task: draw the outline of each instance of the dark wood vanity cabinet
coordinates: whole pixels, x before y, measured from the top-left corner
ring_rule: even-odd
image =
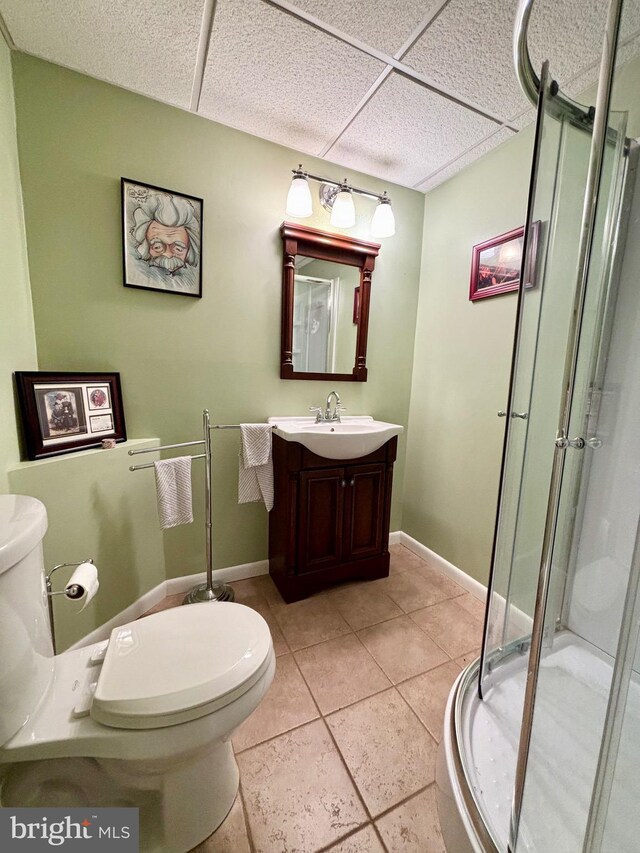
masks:
[[[389,574],[388,544],[393,465],[396,457],[397,438],[393,438],[375,452],[363,458],[350,460],[332,460],[315,455],[300,444],[273,436],[274,485],[274,506],[269,515],[269,553],[270,573],[284,599],[289,602],[303,598],[331,584],[354,578],[379,578]]]

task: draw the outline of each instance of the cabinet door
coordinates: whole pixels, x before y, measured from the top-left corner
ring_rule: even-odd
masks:
[[[385,464],[379,463],[370,465],[350,466],[345,469],[345,521],[343,555],[345,560],[373,556],[381,553],[382,549],[385,494]]]
[[[346,490],[345,470],[341,468],[303,471],[300,476],[298,547],[298,573],[317,571],[332,567],[340,563],[343,557],[344,494]]]

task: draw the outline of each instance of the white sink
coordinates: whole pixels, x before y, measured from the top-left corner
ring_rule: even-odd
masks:
[[[288,441],[298,442],[319,456],[337,460],[363,457],[377,450],[391,438],[400,434],[404,430],[401,425],[379,422],[368,416],[343,416],[340,422],[316,423],[314,417],[287,417],[270,417],[267,422],[277,425],[274,429],[275,434]]]

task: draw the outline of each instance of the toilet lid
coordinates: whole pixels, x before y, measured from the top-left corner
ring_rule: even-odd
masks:
[[[272,647],[270,631],[264,619],[255,611],[244,605],[226,602],[207,602],[169,609],[116,628],[112,632],[91,708],[91,715],[96,721],[109,726],[140,729],[170,726],[206,715],[228,704],[249,689],[269,666]]]

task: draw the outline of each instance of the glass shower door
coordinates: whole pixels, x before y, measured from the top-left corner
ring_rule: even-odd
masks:
[[[605,416],[607,403],[602,394],[602,382],[608,359],[610,325],[616,306],[616,278],[612,275],[613,253],[617,240],[621,195],[626,163],[624,151],[626,115],[620,114],[610,116],[609,139],[604,151],[597,215],[594,225],[588,276],[578,321],[579,333],[566,433],[554,439],[555,452],[563,454],[560,489],[552,534],[552,546],[542,648],[537,672],[535,693],[526,699],[533,708],[520,813],[516,815],[517,842],[510,848],[518,853],[551,849],[556,853],[581,853],[595,778],[612,673],[608,658],[589,639],[573,630],[569,615],[575,583],[569,583],[585,560],[585,544],[590,532],[583,521],[585,507],[593,491],[602,488],[599,479],[590,476],[602,447],[597,415]]]
[[[553,449],[562,397],[562,375],[572,308],[580,226],[589,153],[589,135],[573,125],[556,107],[548,75],[543,71],[538,116],[537,137],[527,224],[528,235],[525,278],[534,286],[521,288],[509,401],[501,483],[480,678],[481,695],[488,700],[500,662],[508,660],[514,651],[527,652],[530,637],[553,456]]]
[[[584,206],[577,243],[579,252],[562,382],[562,402],[559,414],[543,540],[519,742],[509,850],[522,853],[552,849],[558,853],[591,853],[602,849],[594,832],[594,815],[605,813],[599,793],[605,791],[605,777],[612,764],[601,756],[611,733],[611,703],[616,697],[615,685],[620,663],[595,642],[588,619],[575,631],[576,619],[571,613],[581,569],[587,568],[590,580],[599,577],[605,581],[597,598],[603,600],[616,578],[588,554],[585,562],[585,542],[594,542],[586,507],[601,504],[602,478],[596,475],[603,444],[597,424],[607,417],[611,401],[602,393],[610,366],[610,346],[619,333],[612,322],[617,308],[618,282],[616,249],[621,245],[622,194],[629,168],[626,114],[609,111],[621,2],[610,4],[592,133],[584,135],[589,139],[589,166],[584,185]],[[628,835],[620,849],[634,849],[635,839]],[[620,430],[615,428],[608,441],[620,442]],[[592,591],[582,592],[583,603],[593,598]]]
[[[526,787],[521,783],[516,824],[517,846],[511,841],[513,851],[566,850],[554,844],[561,835],[559,826],[571,827],[572,816],[545,805],[550,820],[540,820],[545,798],[556,794],[535,781],[560,777],[558,766],[549,772],[550,761],[564,754],[549,741],[549,732],[561,737],[576,733],[562,721],[576,719],[567,706],[563,719],[545,699],[563,694],[552,663],[542,674],[536,701],[541,706],[523,748],[521,728],[529,679],[527,671],[546,530],[558,431],[566,400],[565,366],[572,354],[572,330],[575,323],[586,190],[590,166],[592,132],[557,107],[547,74],[543,72],[539,105],[537,140],[527,222],[528,248],[524,281],[532,280],[534,286],[521,288],[497,523],[479,683],[480,696],[492,715],[500,718],[509,746],[501,755],[502,772],[509,790],[518,790],[518,751],[532,749]],[[580,309],[584,339],[577,358],[567,442],[588,434],[598,398],[596,379],[606,351],[606,329],[614,304],[611,287],[612,250],[616,242],[624,161],[625,117],[613,116],[603,160],[598,216],[594,222],[587,295]],[[566,453],[560,499],[554,523],[555,539],[542,638],[543,655],[551,655],[566,614],[568,584],[575,561],[574,534],[593,446],[586,453],[576,446]],[[588,801],[598,756],[592,748],[584,791]],[[581,706],[585,698],[571,686],[560,701]],[[505,825],[493,833],[506,846]],[[541,826],[558,832],[537,837]]]
[[[500,807],[493,814],[483,814],[499,850],[506,850],[509,827],[509,807],[515,784],[518,746],[526,683],[527,655],[530,643],[558,419],[562,406],[562,380],[572,313],[585,182],[588,168],[590,137],[557,107],[553,88],[545,66],[542,75],[527,222],[523,280],[527,286],[520,287],[516,336],[509,396],[501,487],[478,685],[484,708],[506,736],[501,754]],[[487,801],[479,788],[474,794],[478,805]],[[469,767],[468,777],[483,785],[481,778]]]

